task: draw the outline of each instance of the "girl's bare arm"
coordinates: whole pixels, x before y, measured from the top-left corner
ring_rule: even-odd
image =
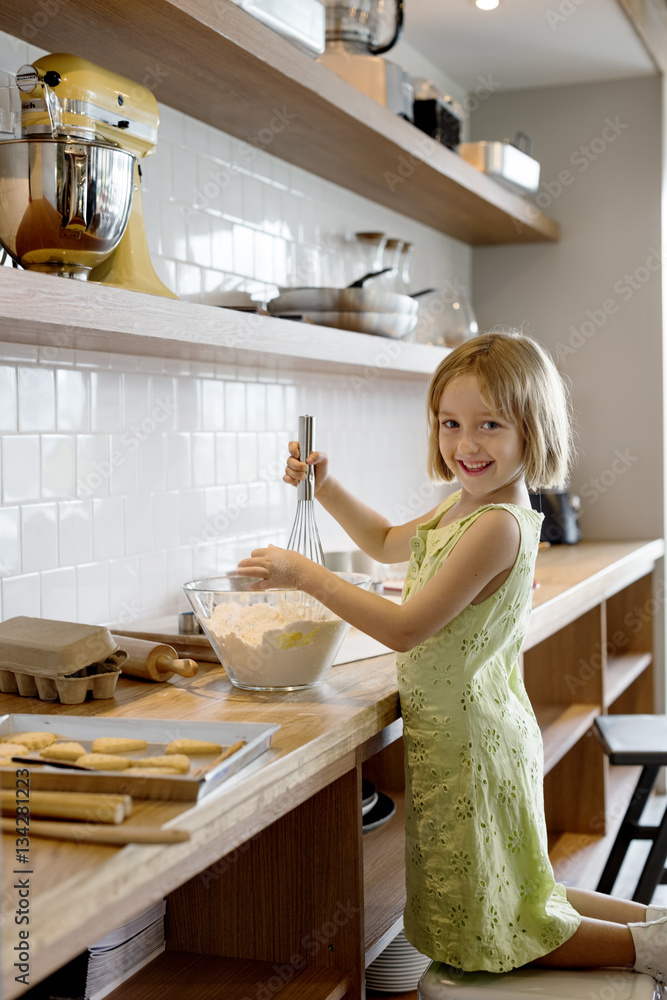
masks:
[[[286,586],[300,588],[315,597],[336,614],[361,630],[399,652],[407,651],[437,632],[483,593],[492,593],[506,578],[517,557],[520,540],[520,530],[514,515],[504,510],[489,510],[479,517],[456,544],[442,567],[419,593],[402,605],[397,605],[378,595],[363,591],[299,554],[273,547],[257,550],[239,565],[247,575],[258,575],[262,582],[257,589]]]

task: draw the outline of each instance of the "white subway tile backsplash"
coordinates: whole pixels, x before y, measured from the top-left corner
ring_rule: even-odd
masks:
[[[54,503],[38,503],[21,506],[21,569],[23,573],[33,573],[45,569],[55,569],[58,565],[58,505]]]
[[[238,481],[245,484],[257,479],[259,475],[257,435],[253,433],[240,433],[237,435],[238,443]]]
[[[168,490],[181,490],[190,489],[192,482],[191,435],[175,433],[170,435],[167,440],[167,463],[166,474]]]
[[[188,379],[180,378],[176,384],[176,426],[179,431],[198,431],[201,426],[201,384],[199,379],[193,378]]]
[[[82,623],[89,624],[104,624],[110,620],[109,601],[109,567],[107,561],[98,563],[90,563],[76,566],[77,601],[77,620]]]
[[[62,434],[44,434],[41,438],[41,472],[42,494],[43,499],[73,497],[75,493],[75,441],[73,436]]]
[[[116,430],[122,423],[122,374],[115,371],[92,372],[90,377],[91,393],[91,431],[96,432],[108,432]]]
[[[158,431],[142,439],[137,453],[139,473],[139,491],[143,492],[156,491],[163,491],[166,487],[166,462],[165,458],[167,449],[166,436]]]
[[[201,544],[212,530],[210,525],[206,521],[204,514],[204,493],[200,488],[181,491],[179,503],[179,543],[196,545]]]
[[[192,484],[197,487],[214,485],[216,481],[215,436],[211,431],[206,433],[196,433],[192,435]]]
[[[19,573],[21,566],[20,539],[20,510],[18,506],[10,507],[0,507],[0,579],[6,576]]]
[[[174,546],[178,540],[179,510],[179,500],[180,494],[177,490],[152,494],[152,522],[154,547],[159,550],[166,550]]]
[[[0,342],[0,360],[2,363],[15,362],[31,362],[36,363],[39,359],[39,348],[19,343]]]
[[[121,434],[110,434],[110,462],[109,493],[115,495],[135,494],[139,488],[139,449],[141,445],[141,436],[126,431]]]
[[[17,374],[18,402],[18,426],[20,432],[49,431],[55,431],[55,386],[54,373],[50,368],[32,367],[18,367]]]
[[[57,369],[56,374],[56,429],[61,432],[86,432],[90,430],[89,381],[85,371],[76,369]]]
[[[144,373],[125,373],[122,380],[123,394],[123,428],[136,430],[138,424],[147,417],[149,409],[149,376]]]
[[[38,435],[5,435],[2,440],[2,491],[4,504],[11,504],[40,499],[41,495],[40,452],[40,440]]]
[[[234,484],[239,482],[238,463],[238,439],[236,434],[230,433],[216,434],[216,481],[221,484]]]
[[[198,205],[197,188],[197,155],[188,149],[180,146],[174,146],[172,150],[172,159],[175,193],[179,200],[186,205]]]
[[[16,368],[3,365],[0,368],[0,432],[17,432],[17,421],[17,387]]]
[[[134,556],[109,560],[109,618],[110,622],[118,625],[122,624],[128,626],[142,617],[142,613],[140,586],[140,576],[138,558]]]
[[[212,229],[210,217],[204,213],[190,213],[187,220],[186,229],[189,253],[189,261],[199,268],[210,268],[212,264]],[[201,274],[199,278],[201,284]]]
[[[171,597],[167,575],[167,553],[163,551],[158,551],[143,554],[139,556],[140,589],[140,596],[142,611],[144,615],[156,614],[167,605]]]
[[[152,511],[153,507],[150,494],[144,493],[139,493],[132,495],[126,495],[124,499],[125,521],[125,554],[132,555],[149,552],[153,549]]]
[[[246,385],[241,382],[225,382],[225,429],[229,432],[245,430],[247,425],[246,402]]]
[[[108,496],[112,469],[110,458],[110,442],[108,434],[76,434],[76,496],[86,501],[92,497],[99,497]]]
[[[92,512],[93,547],[92,558],[96,561],[117,558],[125,554],[125,509],[123,497],[119,496],[94,499],[91,504]]]
[[[17,616],[42,617],[41,606],[40,577],[38,573],[33,574],[7,577],[2,579],[2,605],[3,621]]]
[[[167,553],[167,578],[169,597],[169,606],[164,610],[190,610],[190,606],[181,588],[183,584],[194,579],[192,548],[188,544],[177,548],[169,549]]]
[[[41,573],[41,617],[54,620],[77,621],[77,586],[76,571],[74,567],[49,570]]]
[[[59,547],[59,566],[75,565],[88,562],[93,559],[93,520],[92,505],[96,503],[110,503],[108,500],[89,501],[71,500],[58,503]]]
[[[187,246],[186,223],[188,212],[184,206],[163,199],[160,203],[160,221],[161,227],[160,240],[164,256],[176,261],[187,261]]]
[[[179,298],[194,301],[198,301],[201,295],[202,289],[202,275],[201,268],[193,264],[176,261],[175,284],[174,289]]]

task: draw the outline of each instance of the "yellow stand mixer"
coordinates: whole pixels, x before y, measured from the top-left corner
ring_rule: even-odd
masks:
[[[176,298],[157,276],[152,265],[146,239],[140,184],[139,160],[155,151],[159,121],[158,105],[152,93],[143,86],[70,54],[51,54],[17,71],[15,84],[20,94],[20,130],[0,133],[0,242],[15,261],[26,269],[97,282],[112,286]]]

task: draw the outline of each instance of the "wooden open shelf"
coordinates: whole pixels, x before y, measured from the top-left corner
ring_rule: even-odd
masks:
[[[610,706],[651,666],[653,655],[649,652],[635,654],[629,654],[610,658],[607,663],[606,670],[604,703],[606,708]]]
[[[544,773],[547,774],[584,735],[591,727],[595,719],[600,713],[600,705],[572,704],[570,705],[536,705],[534,709],[542,734],[544,746]]]
[[[1,4],[0,29],[52,52],[72,52],[148,86],[159,101],[245,141],[249,158],[256,147],[471,245],[553,241],[560,235],[557,224],[524,198],[510,192],[447,149],[334,74],[228,0],[101,0],[92,7],[86,0],[66,0],[53,16],[52,0],[34,0],[28,18],[19,4]]]
[[[365,963],[367,967],[381,953],[402,929],[402,915],[405,902],[405,886],[404,882],[405,808],[404,794],[392,790],[391,795],[397,806],[395,815],[383,826],[363,835],[364,910],[365,930]]]
[[[555,834],[550,838],[549,851],[556,879],[570,885],[591,889],[595,889],[639,777],[640,767],[619,767],[609,767],[607,790],[605,829],[603,833],[603,818],[598,816],[597,832],[592,828],[590,833],[576,832],[563,832]]]
[[[279,996],[283,1000],[342,1000],[349,987],[349,978],[342,970],[312,966],[297,971],[287,963],[258,962],[168,951],[146,966],[109,995],[109,1000],[220,1000],[222,995],[227,1000],[240,1000],[255,993],[258,983],[277,983],[282,978]]]
[[[321,370],[323,364],[330,370],[357,376],[360,387],[378,377],[422,378],[431,374],[446,354],[448,349],[323,327],[156,296],[9,268],[0,266],[0,340],[41,346],[44,362],[56,361],[60,347],[124,354],[174,358],[262,368]]]

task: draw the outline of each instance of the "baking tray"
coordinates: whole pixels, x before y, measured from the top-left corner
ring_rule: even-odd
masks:
[[[229,722],[190,722],[179,720],[120,719],[101,716],[90,718],[63,715],[5,714],[0,717],[0,735],[23,732],[45,731],[56,733],[59,737],[80,742],[89,753],[92,740],[104,736],[140,737],[148,742],[147,751],[122,755],[133,758],[164,753],[164,746],[173,739],[188,738],[213,741],[225,747],[245,739],[246,745],[198,779],[189,775],[133,776],[131,771],[79,771],[50,767],[30,768],[30,787],[36,790],[86,791],[129,794],[136,798],[194,801],[204,796],[268,749],[273,735],[281,727],[276,724]],[[15,788],[15,772],[22,764],[15,763],[0,770],[0,788]],[[215,755],[191,757],[192,771],[211,762]]]

